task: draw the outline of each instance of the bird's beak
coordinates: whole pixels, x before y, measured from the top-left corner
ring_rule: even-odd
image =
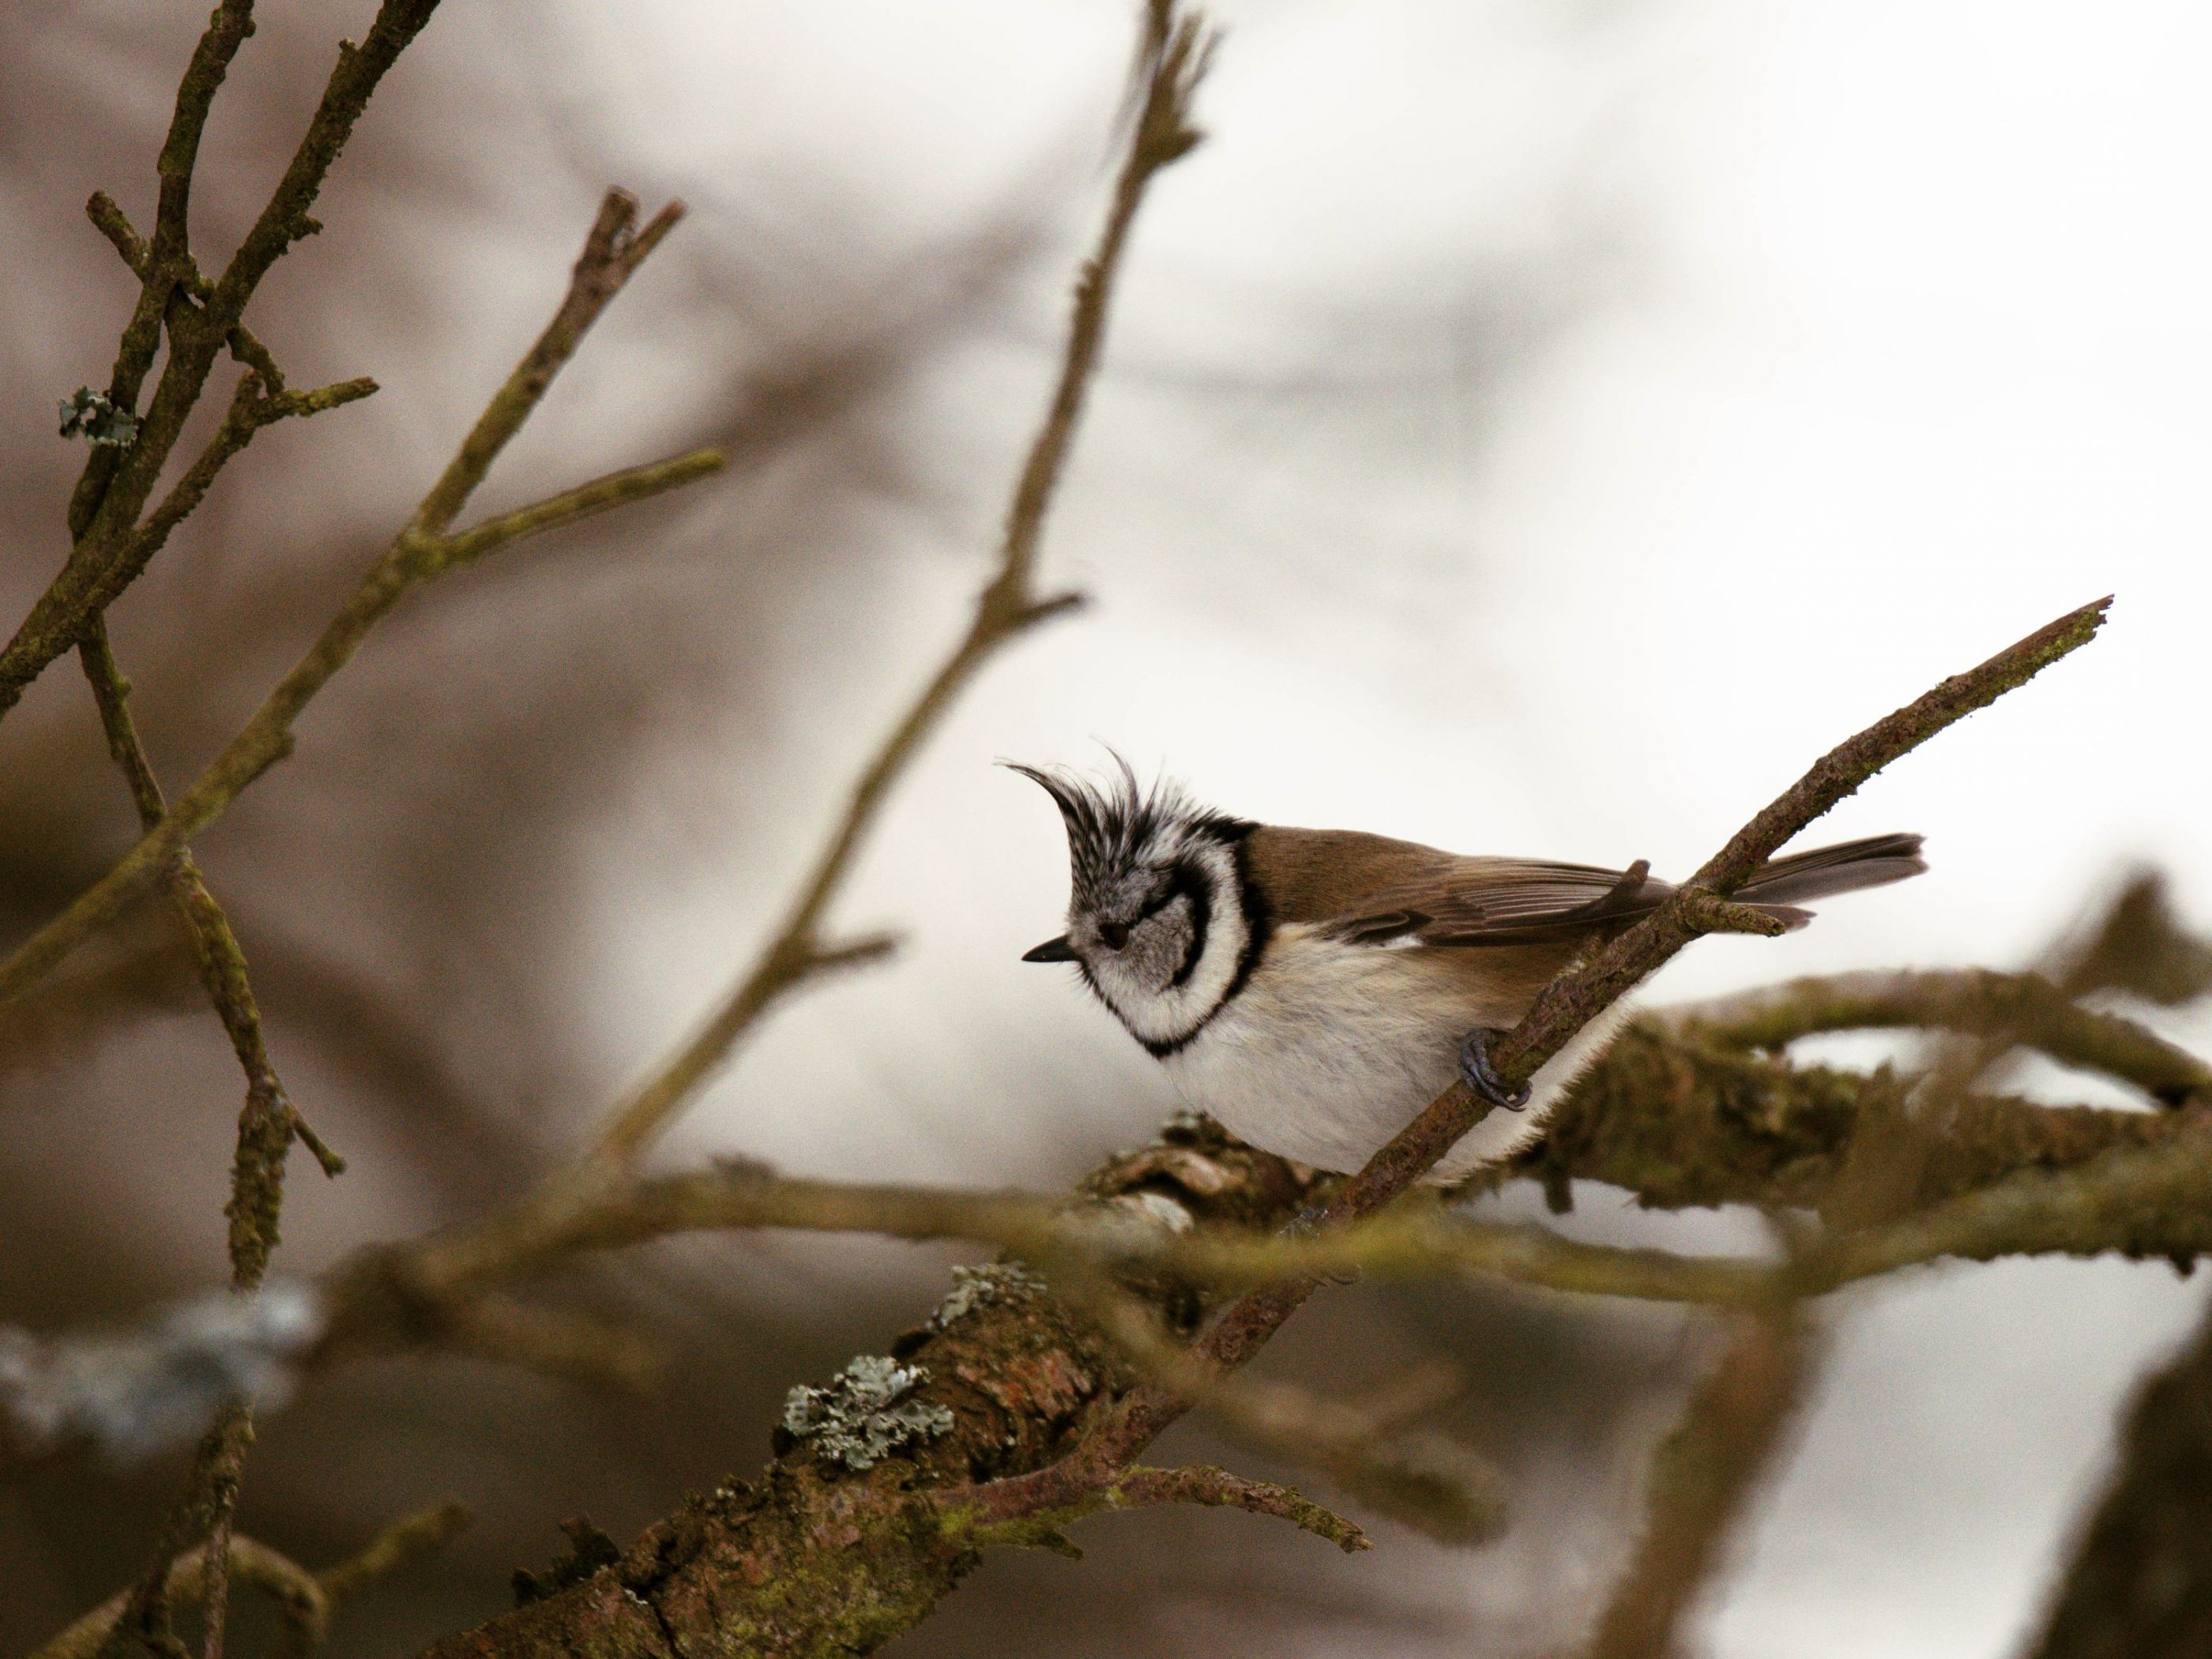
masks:
[[[1042,943],[1024,954],[1021,959],[1028,963],[1059,963],[1076,960],[1076,956],[1065,934]]]

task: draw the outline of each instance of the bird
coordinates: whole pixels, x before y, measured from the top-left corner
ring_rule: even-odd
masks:
[[[1073,963],[1092,994],[1164,1069],[1185,1101],[1248,1144],[1320,1171],[1355,1171],[1457,1077],[1504,1112],[1490,1112],[1428,1175],[1431,1184],[1456,1185],[1534,1141],[1566,1085],[1604,1048],[1627,1012],[1618,1001],[1517,1089],[1505,1088],[1488,1065],[1487,1048],[1578,953],[1620,933],[1675,890],[1639,860],[1625,870],[1522,858],[1468,856],[1370,833],[1260,823],[1203,806],[1165,777],[1146,787],[1118,754],[1115,776],[1096,781],[1066,769],[1003,763],[1045,789],[1066,829],[1072,879],[1065,932],[1026,951],[1024,962]],[[1902,880],[1925,871],[1919,835],[1891,833],[1769,860],[1732,895],[1794,931],[1811,919],[1800,902]]]

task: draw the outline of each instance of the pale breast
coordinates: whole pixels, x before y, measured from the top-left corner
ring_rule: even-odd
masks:
[[[1348,945],[1318,935],[1314,927],[1293,925],[1279,929],[1245,989],[1165,1064],[1184,1097],[1252,1145],[1319,1168],[1343,1172],[1356,1169],[1454,1079],[1460,1042],[1475,1026],[1510,1027],[1556,967],[1557,951],[1395,949]],[[1564,1054],[1539,1073],[1532,1108],[1521,1114],[1494,1112],[1455,1150],[1433,1179],[1460,1179],[1535,1136],[1543,1109],[1580,1062]]]

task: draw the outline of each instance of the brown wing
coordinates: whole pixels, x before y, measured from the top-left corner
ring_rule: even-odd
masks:
[[[1440,878],[1374,893],[1348,913],[1324,922],[1325,930],[1348,941],[1368,944],[1461,947],[1565,942],[1647,912],[1673,890],[1671,884],[1651,878],[1643,863],[1625,872],[1582,866],[1528,860],[1468,858]]]
[[[1577,937],[1596,926],[1647,910],[1673,890],[1639,865],[1626,872],[1545,861],[1460,856],[1413,843],[1358,832],[1309,830],[1267,826],[1255,831],[1246,843],[1253,872],[1271,897],[1279,921],[1316,923],[1346,940],[1376,945],[1458,945],[1532,944]]]
[[[1253,873],[1273,899],[1279,921],[1317,924],[1337,938],[1374,945],[1488,946],[1569,943],[1646,914],[1675,890],[1640,860],[1626,871],[1550,861],[1459,856],[1420,845],[1356,832],[1307,830],[1269,826],[1253,830],[1245,845]],[[1769,861],[1735,896],[1795,929],[1811,915],[1791,903],[1900,881],[1925,871],[1919,836],[1899,833],[1845,842]]]

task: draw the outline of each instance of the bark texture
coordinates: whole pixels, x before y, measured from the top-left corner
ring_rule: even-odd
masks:
[[[941,1328],[918,1327],[891,1344],[890,1355],[929,1372],[911,1399],[952,1413],[952,1430],[856,1474],[825,1462],[809,1443],[786,1443],[763,1478],[690,1500],[605,1567],[581,1557],[554,1594],[428,1650],[423,1659],[521,1659],[556,1652],[641,1659],[867,1654],[922,1618],[975,1566],[990,1543],[1042,1541],[945,1507],[945,1491],[1045,1468],[1073,1449],[1086,1425],[1139,1380],[1114,1343],[1049,1295],[1023,1292],[970,1308]],[[1838,1178],[1863,1114],[1893,1115],[1901,1085],[1894,1080],[1730,1052],[1644,1024],[1632,1026],[1559,1105],[1550,1137],[1507,1172],[1534,1176],[1563,1195],[1571,1179],[1604,1181],[1664,1208],[1717,1204],[1786,1194],[1816,1206]],[[1279,1227],[1322,1196],[1322,1181],[1195,1121],[1172,1125],[1158,1143],[1110,1161],[1085,1183],[1085,1194],[1152,1226],[1179,1211],[1198,1227]],[[2023,1170],[2072,1168],[2116,1147],[2149,1144],[2173,1132],[2174,1116],[2048,1108],[1991,1097],[1963,1105],[1942,1140],[1953,1150],[1918,1172],[1924,1200],[1973,1190]],[[1193,1328],[1204,1307],[1187,1284],[1133,1285],[1177,1328]]]

